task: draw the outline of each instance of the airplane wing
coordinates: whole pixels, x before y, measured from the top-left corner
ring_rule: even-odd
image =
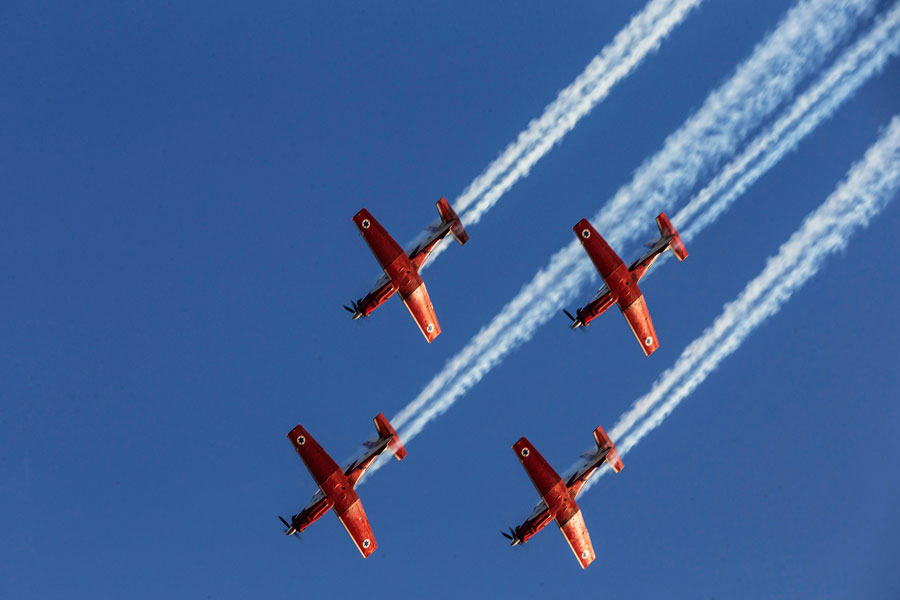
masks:
[[[301,425],[297,425],[287,436],[305,464],[317,484],[321,486],[330,475],[336,471],[340,471],[339,467],[308,432]]]
[[[364,558],[367,558],[378,547],[374,537],[370,524],[363,509],[361,502],[357,496],[355,501],[345,510],[337,515],[341,523],[347,531]]]
[[[362,209],[353,217],[353,221],[383,269],[387,269],[400,255],[406,256],[403,250],[393,239],[380,224],[366,209]]]
[[[523,466],[532,481],[540,496],[543,498],[550,492],[554,486],[561,482],[561,478],[542,456],[524,436],[512,446]]]
[[[433,341],[441,332],[433,307],[423,282],[403,250],[365,208],[354,215],[353,220],[381,266],[387,273],[410,313],[428,342]]]
[[[404,290],[400,290],[402,300],[421,331],[429,343],[433,341],[441,332],[432,303],[431,302],[426,287],[419,276],[419,285],[413,289],[409,294],[404,295]]]
[[[641,347],[647,356],[651,354],[660,346],[643,295],[639,295],[630,305],[622,309],[622,313],[629,324]]]
[[[627,269],[623,261],[594,228],[587,219],[583,219],[574,226],[573,230],[605,283],[617,269]]]
[[[580,510],[576,502],[568,493],[560,477],[524,436],[513,446],[522,464],[542,498],[553,514],[560,529],[576,556],[583,569],[594,560],[595,554]]]
[[[586,568],[595,558],[595,553],[581,512],[579,509],[575,514],[570,517],[568,521],[559,525],[561,531],[570,547],[573,551],[582,568]]]

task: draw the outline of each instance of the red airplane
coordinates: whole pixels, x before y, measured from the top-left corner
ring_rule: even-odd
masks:
[[[438,226],[431,228],[431,235],[407,254],[365,208],[361,210],[352,218],[384,271],[384,275],[377,281],[373,289],[364,298],[352,303],[352,307],[343,307],[353,314],[353,319],[367,316],[398,291],[404,303],[428,342],[433,341],[441,332],[433,307],[419,271],[432,251],[449,232],[461,246],[468,241],[468,236],[459,218],[443,196],[436,204],[442,222]]]
[[[572,316],[568,311],[563,311],[572,321],[571,329],[586,326],[595,318],[617,303],[646,355],[650,355],[660,346],[642,293],[637,284],[650,266],[668,248],[681,261],[687,257],[687,252],[678,233],[664,213],[660,213],[656,220],[660,233],[660,239],[649,245],[650,251],[627,268],[622,260],[585,218],[579,221],[573,229],[598,271],[605,284],[590,303],[576,311],[576,316]]]
[[[582,567],[586,568],[594,559],[595,555],[582,514],[575,500],[587,481],[605,460],[617,474],[624,466],[615,447],[601,426],[593,434],[598,448],[596,452],[582,456],[588,461],[564,482],[561,478],[524,436],[512,446],[542,499],[531,515],[520,525],[508,533],[500,531],[510,542],[511,547],[525,542],[551,522],[555,520]]]
[[[319,487],[309,503],[300,513],[292,516],[290,523],[278,516],[286,528],[285,533],[289,536],[302,531],[332,508],[362,554],[364,558],[368,557],[377,547],[369,522],[354,487],[364,472],[386,448],[390,448],[397,460],[402,460],[406,455],[406,451],[393,428],[383,414],[379,413],[373,420],[379,438],[363,443],[367,450],[363,456],[355,460],[342,470],[302,426],[298,424],[287,436],[302,459]]]

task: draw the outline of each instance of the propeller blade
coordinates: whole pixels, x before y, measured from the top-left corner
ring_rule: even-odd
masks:
[[[576,318],[570,313],[567,310],[563,309],[564,314],[573,322],[577,321],[576,320]]]
[[[509,534],[504,531],[501,530],[501,535],[510,540],[511,540],[515,539]]]
[[[297,538],[298,542],[302,542],[302,538],[300,535],[298,530],[294,529],[292,525],[285,520],[284,518],[279,515],[278,517],[279,519],[285,527],[284,533],[292,536]]]

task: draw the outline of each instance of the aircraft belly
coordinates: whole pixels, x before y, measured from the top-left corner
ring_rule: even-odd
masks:
[[[367,316],[394,295],[396,290],[388,278],[384,284],[375,288],[359,302],[359,306],[365,316]]]
[[[633,303],[642,294],[637,284],[626,267],[623,265],[613,272],[609,277],[604,279],[612,294],[621,308],[623,309]]]
[[[579,510],[577,505],[563,482],[559,481],[543,498],[550,512],[559,523],[565,522],[575,513]]]
[[[615,296],[608,290],[605,294],[593,300],[579,311],[578,315],[586,325],[609,309],[615,302]]]
[[[312,503],[301,511],[294,520],[294,526],[300,531],[302,531],[325,514],[332,508],[333,504],[329,498],[325,496]]]
[[[342,514],[355,503],[359,501],[359,497],[350,485],[345,485],[347,486],[335,491],[336,492],[332,499],[334,500],[334,509],[337,514]]]
[[[516,529],[523,543],[527,541],[539,532],[553,520],[549,510],[544,504],[542,510],[537,512],[529,517],[525,522]]]
[[[339,470],[329,477],[320,486],[323,492],[333,504],[335,511],[339,514],[345,511],[358,497],[347,477]]]
[[[404,255],[398,255],[394,261],[384,269],[389,278],[394,289],[400,293],[401,297],[405,298],[417,288],[422,282],[421,278],[416,271],[408,257]]]

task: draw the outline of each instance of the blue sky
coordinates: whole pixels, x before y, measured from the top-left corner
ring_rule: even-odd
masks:
[[[622,28],[642,3],[570,3],[564,8],[507,2],[411,3],[377,9],[344,2],[321,6],[280,3],[161,5],[157,3],[14,3],[2,10],[0,175],[0,381],[0,503],[5,541],[0,550],[0,591],[4,597],[229,598],[282,595],[481,597],[575,594],[755,598],[896,597],[900,491],[896,355],[900,207],[891,205],[631,454],[622,473],[605,479],[579,500],[599,559],[583,573],[553,526],[521,548],[510,549],[498,531],[525,519],[538,497],[509,447],[523,434],[561,471],[588,447],[596,425],[610,426],[743,287],[862,155],[900,106],[900,63],[892,62],[692,243],[685,263],[668,262],[642,286],[663,347],[645,359],[623,320],[611,312],[577,336],[560,314],[409,445],[406,461],[386,467],[358,490],[378,538],[379,550],[364,562],[332,514],[306,531],[303,545],[283,538],[276,514],[293,514],[307,502],[315,485],[283,435],[300,421],[339,462],[372,433],[371,417],[398,412],[572,235],[572,224],[595,213],[776,24],[787,3],[706,1],[470,231],[470,244],[449,251],[424,275],[444,333],[429,347],[395,298],[364,322],[352,322],[340,305],[365,293],[379,272],[349,218],[365,205],[402,244],[437,216],[433,204],[442,194],[452,200]],[[639,250],[619,248],[627,261]]]

